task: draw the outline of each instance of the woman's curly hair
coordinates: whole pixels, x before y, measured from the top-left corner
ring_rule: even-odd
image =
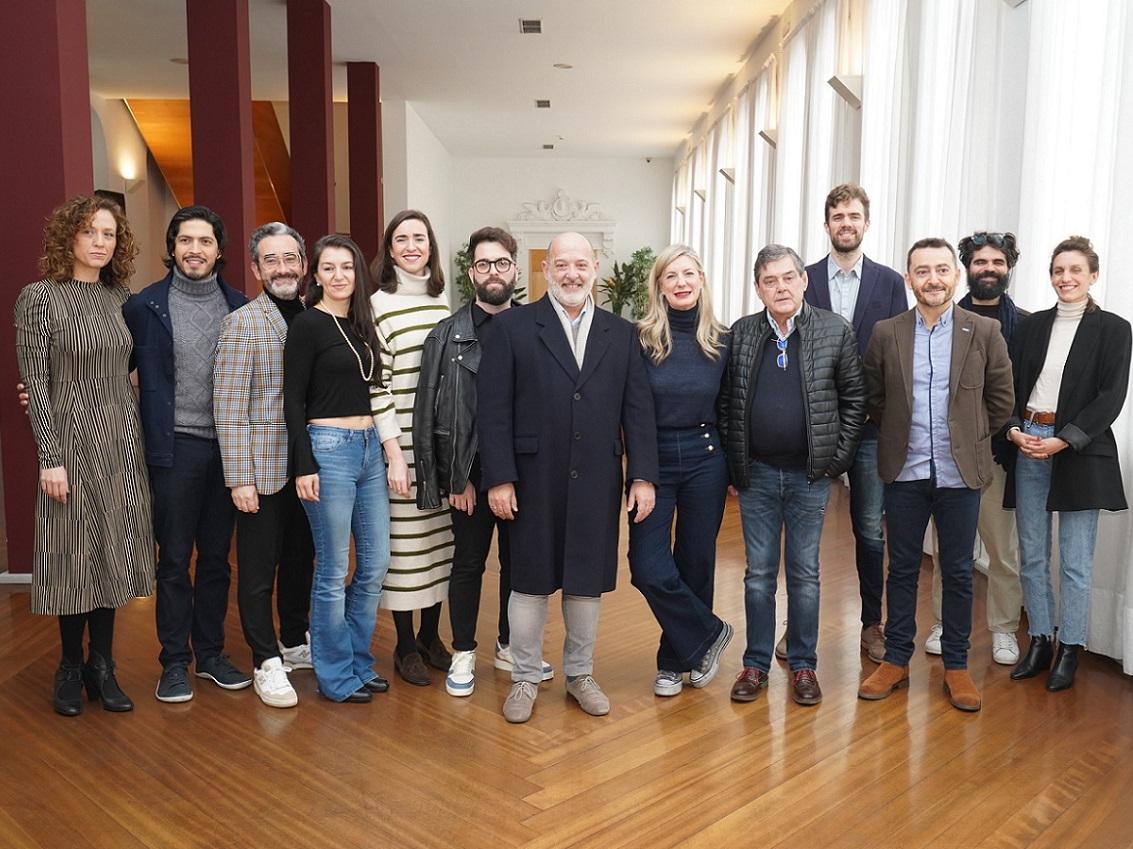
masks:
[[[44,254],[40,260],[40,270],[47,277],[58,281],[71,279],[75,262],[73,248],[75,237],[97,212],[104,209],[111,213],[116,223],[116,244],[111,260],[100,270],[99,281],[108,286],[125,285],[134,273],[134,262],[139,252],[130,226],[121,208],[114,200],[99,196],[76,196],[55,209],[48,218],[44,231]]]

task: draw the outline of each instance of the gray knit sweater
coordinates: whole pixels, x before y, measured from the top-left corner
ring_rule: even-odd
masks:
[[[213,414],[213,369],[221,321],[229,312],[227,302],[214,274],[200,280],[188,280],[175,266],[169,297],[170,319],[173,331],[175,382],[175,432],[216,440]]]

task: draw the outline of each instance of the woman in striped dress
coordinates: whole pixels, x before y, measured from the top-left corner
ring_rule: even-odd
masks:
[[[74,716],[82,711],[83,684],[91,701],[101,698],[106,711],[125,712],[134,706],[116,682],[112,645],[115,610],[133,598],[153,593],[155,569],[150,496],[142,450],[137,398],[128,378],[132,341],[121,314],[137,251],[131,230],[118,204],[102,197],[75,197],[54,211],[47,221],[42,269],[46,278],[23,288],[15,304],[16,346],[21,378],[28,394],[28,413],[38,452],[41,479],[37,497],[31,607],[33,613],[58,616],[63,655],[54,680],[54,708],[61,715]],[[89,629],[89,656],[84,664],[83,637]]]
[[[416,210],[404,210],[393,217],[385,231],[380,250],[371,267],[377,290],[371,300],[380,346],[382,375],[381,384],[390,388],[393,401],[374,393],[374,414],[380,421],[394,417],[401,430],[401,448],[416,482],[416,472],[412,458],[413,412],[424,340],[438,322],[449,315],[436,239],[426,215]],[[383,588],[381,605],[392,610],[397,633],[394,666],[400,676],[410,684],[425,685],[431,683],[426,664],[447,672],[452,658],[438,635],[441,603],[447,596],[453,549],[451,522],[447,503],[436,510],[418,511],[414,496],[403,498],[391,498],[391,562]],[[414,633],[413,610],[420,610],[420,628]]]

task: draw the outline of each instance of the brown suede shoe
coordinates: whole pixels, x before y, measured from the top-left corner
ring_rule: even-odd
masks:
[[[908,666],[899,666],[883,661],[876,670],[859,686],[858,697],[867,700],[879,700],[884,699],[891,695],[894,690],[909,685]]]
[[[792,675],[793,681],[793,698],[796,703],[806,706],[818,705],[822,700],[822,693],[814,670],[807,668],[796,670]]]
[[[761,691],[767,688],[768,682],[768,674],[752,667],[744,667],[737,676],[731,691],[731,697],[732,701],[747,702],[755,700]]]
[[[967,669],[946,669],[943,684],[944,691],[949,697],[950,703],[956,708],[963,711],[971,712],[980,711],[982,703],[980,692],[976,687]]]
[[[395,669],[401,678],[408,683],[418,686],[428,686],[431,682],[430,675],[422,657],[418,652],[412,652],[401,658],[395,651],[393,658]]]
[[[860,644],[862,651],[866,653],[870,660],[880,664],[884,659],[885,653],[885,639],[882,627],[879,623],[862,628]]]

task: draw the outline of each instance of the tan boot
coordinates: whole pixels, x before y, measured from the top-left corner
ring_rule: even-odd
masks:
[[[979,711],[981,707],[981,696],[972,679],[967,669],[945,669],[943,688],[953,706],[960,710],[971,712]]]
[[[908,685],[908,667],[896,665],[882,661],[877,670],[861,683],[858,693],[858,697],[867,700],[879,700],[887,698],[894,690]]]

